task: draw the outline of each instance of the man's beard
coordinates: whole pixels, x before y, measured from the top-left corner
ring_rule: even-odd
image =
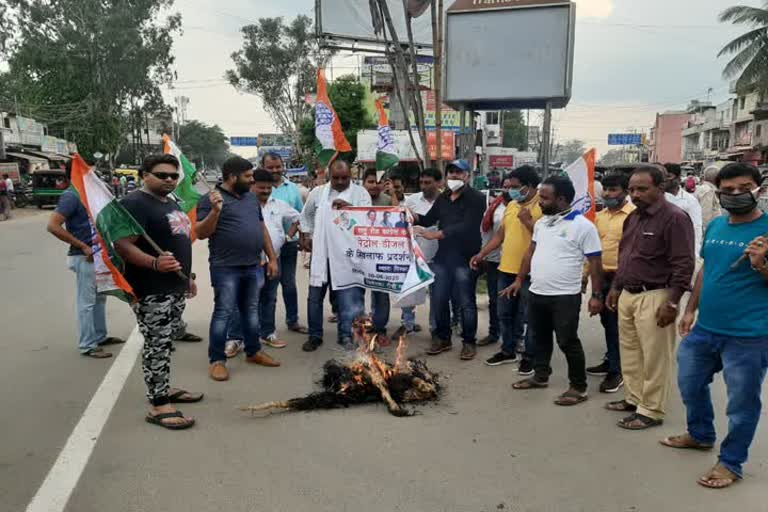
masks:
[[[250,184],[238,182],[236,183],[235,184],[235,192],[240,195],[244,195],[250,191]]]

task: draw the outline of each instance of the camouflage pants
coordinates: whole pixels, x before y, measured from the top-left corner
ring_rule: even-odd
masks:
[[[145,340],[143,349],[142,366],[148,399],[156,406],[168,404],[168,393],[170,386],[170,355],[172,344],[172,336],[179,328],[185,305],[185,296],[181,294],[169,294],[167,295],[151,295],[142,298],[132,306],[137,318],[139,329]]]

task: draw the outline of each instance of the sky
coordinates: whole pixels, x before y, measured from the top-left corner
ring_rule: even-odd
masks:
[[[718,23],[717,16],[722,10],[735,3],[760,6],[759,0],[578,0],[573,95],[568,108],[554,112],[554,138],[559,142],[579,138],[602,153],[608,150],[606,135],[634,130],[648,132],[657,112],[684,108],[693,99],[721,102],[728,98],[728,82],[720,75],[727,59],[716,57],[719,49],[746,29]],[[174,49],[178,81],[165,94],[168,101],[179,95],[190,97],[187,118],[220,125],[228,136],[252,136],[277,131],[255,96],[237,92],[223,78],[225,71],[232,67],[231,54],[242,45],[240,27],[263,17],[313,15],[315,0],[177,0],[174,9],[182,14],[184,32],[176,38]],[[345,53],[334,62],[333,74],[355,73],[357,58]],[[541,120],[540,111],[531,112],[532,125]],[[253,156],[254,148],[239,150],[245,156]]]

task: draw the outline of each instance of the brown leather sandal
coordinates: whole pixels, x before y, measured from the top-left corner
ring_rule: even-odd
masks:
[[[659,441],[662,445],[679,449],[689,449],[705,451],[711,450],[713,448],[713,444],[709,444],[701,443],[696,440],[689,434],[685,432],[685,434],[667,437]]]
[[[543,389],[548,387],[548,382],[542,382],[538,381],[534,378],[528,378],[515,382],[512,386],[513,389],[518,390]]]
[[[729,470],[720,463],[717,463],[711,470],[697,480],[698,484],[711,489],[723,489],[728,487],[740,480],[739,476]]]

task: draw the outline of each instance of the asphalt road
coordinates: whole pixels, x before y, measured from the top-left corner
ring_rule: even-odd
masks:
[[[270,351],[285,364],[277,369],[253,367],[240,360],[231,363],[232,381],[217,384],[207,378],[206,345],[180,344],[173,360],[173,384],[207,393],[204,402],[183,408],[199,421],[193,430],[175,433],[144,423],[144,391],[139,364],[134,365],[121,392],[112,394],[116,403],[66,507],[66,512],[326,511],[487,512],[501,510],[535,512],[768,511],[768,443],[764,421],[752,451],[745,481],[725,491],[702,490],[694,481],[713,464],[714,454],[676,452],[658,445],[658,438],[684,430],[684,413],[677,392],[672,398],[665,426],[636,434],[613,426],[619,417],[602,409],[609,397],[597,393],[598,379],[590,378],[592,395],[588,403],[572,408],[558,408],[551,401],[566,385],[563,356],[556,354],[550,390],[512,392],[510,385],[517,377],[514,366],[487,368],[480,359],[462,364],[457,350],[429,360],[430,367],[442,373],[446,390],[441,402],[420,408],[420,416],[396,419],[376,405],[333,411],[279,414],[257,419],[236,410],[239,405],[289,398],[311,392],[323,362],[340,354],[334,350],[335,329],[330,325],[324,347],[312,354],[301,353],[302,336],[287,335],[288,349]],[[74,277],[65,268],[65,246],[44,232],[46,213],[0,224],[0,301],[2,305],[0,351],[0,511],[25,511],[113,363],[79,357],[76,348],[76,323],[74,313]],[[205,334],[213,302],[206,269],[207,246],[195,245],[195,269],[201,281],[201,296],[190,302],[186,316],[191,331]],[[133,315],[124,303],[108,300],[109,334],[127,337],[134,328]],[[580,331],[591,363],[603,353],[598,322],[585,318]],[[725,429],[723,385],[718,377],[714,391],[720,433]],[[429,338],[423,333],[412,340],[411,351],[414,355],[424,350]],[[487,325],[485,299],[480,324]],[[480,356],[490,356],[492,349],[481,349]],[[306,284],[306,272],[301,272],[301,289]],[[306,294],[301,292],[302,318]]]

